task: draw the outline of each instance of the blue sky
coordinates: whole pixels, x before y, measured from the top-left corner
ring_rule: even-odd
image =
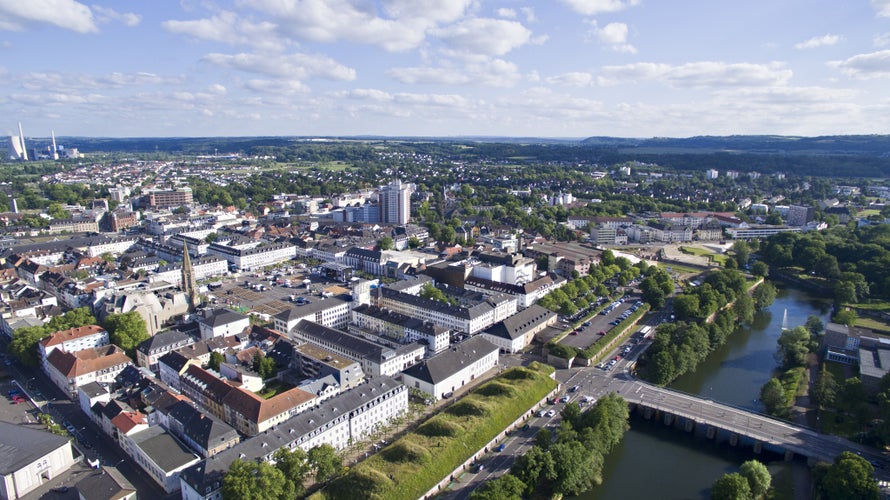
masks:
[[[0,0],[0,132],[12,133],[21,120],[26,136],[102,136],[127,137],[160,136],[353,135],[587,137],[597,135],[632,137],[750,134],[816,135],[890,133],[890,0],[550,0],[546,1],[482,0],[95,0]]]

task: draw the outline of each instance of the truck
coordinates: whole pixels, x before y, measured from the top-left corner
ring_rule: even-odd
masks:
[[[638,332],[641,340],[651,338],[653,330],[654,329],[650,326],[643,326]]]

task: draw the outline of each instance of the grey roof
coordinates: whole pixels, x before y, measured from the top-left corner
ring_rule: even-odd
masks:
[[[214,447],[217,443],[229,441],[238,437],[236,430],[224,422],[209,414],[202,412],[186,401],[180,401],[169,408],[168,416],[181,424],[185,435],[206,450]]]
[[[130,437],[134,443],[165,472],[169,473],[200,458],[174,438],[165,430],[159,426],[154,426],[134,434]]]
[[[434,384],[441,382],[461,370],[490,354],[498,351],[498,348],[480,336],[475,336],[459,344],[453,345],[451,349],[436,355],[421,363],[414,365],[403,371],[405,375]]]
[[[217,309],[212,311],[208,317],[199,319],[199,321],[213,328],[229,324],[241,320],[248,318],[243,315],[227,309]]]
[[[420,275],[412,278],[411,279],[403,280],[393,283],[385,285],[385,288],[392,290],[401,291],[407,288],[413,287],[419,284],[423,284],[435,281],[430,276],[424,275]]]
[[[394,324],[404,328],[427,334],[434,335],[440,333],[447,332],[448,329],[435,324],[431,322],[425,322],[419,319],[404,315],[400,313],[368,304],[362,304],[352,309],[353,312],[366,315],[385,322]]]
[[[483,332],[487,334],[512,340],[521,337],[530,330],[547,322],[557,315],[554,312],[535,304],[517,313],[490,327]]]
[[[400,388],[404,389],[404,385],[389,377],[380,377],[326,400],[316,407],[299,414],[267,431],[238,444],[182,471],[180,478],[199,492],[215,491],[221,487],[223,475],[227,472],[232,462],[237,458],[244,460],[255,460],[270,456],[275,450],[301,440],[314,431],[343,418],[348,418],[349,414],[359,409],[375,398],[389,391]]]
[[[91,398],[103,395],[109,393],[108,389],[104,386],[96,382],[90,382],[83,385],[78,388],[79,390],[84,392],[87,396]]]
[[[96,471],[88,475],[79,481],[75,486],[80,496],[84,500],[115,500],[120,499],[136,491],[135,487],[122,475],[115,468],[109,467],[103,467],[102,471]]]
[[[309,298],[310,302],[305,304],[292,307],[275,315],[276,318],[286,322],[304,317],[308,315],[314,314],[346,304],[348,301],[335,297],[321,299]]]
[[[171,351],[158,358],[159,363],[163,364],[176,371],[180,372],[187,362],[188,362],[192,359],[177,351]]]
[[[142,342],[137,346],[137,350],[145,354],[161,351],[172,348],[172,346],[179,346],[188,344],[195,341],[183,332],[176,330],[171,330],[159,333]]]
[[[12,474],[29,464],[68,444],[67,437],[58,436],[46,431],[38,430],[23,426],[0,421],[0,475],[4,476]]]
[[[315,339],[336,345],[348,352],[350,356],[359,359],[365,358],[373,360],[382,360],[395,352],[392,349],[341,331],[323,326],[311,321],[302,320],[295,326],[295,332],[307,338]]]

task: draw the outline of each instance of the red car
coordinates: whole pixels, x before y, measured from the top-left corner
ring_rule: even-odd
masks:
[[[12,397],[12,402],[13,404],[17,404],[26,402],[26,398],[23,396],[19,394]]]
[[[605,336],[606,334],[606,332],[604,331],[600,331],[598,334],[602,336]]]
[[[579,331],[577,330],[572,330],[574,331],[570,332],[570,335],[578,335],[579,333]]]

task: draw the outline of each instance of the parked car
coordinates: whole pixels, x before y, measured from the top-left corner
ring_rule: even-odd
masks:
[[[504,443],[500,443],[495,449],[496,452],[501,452],[506,448],[506,444]]]

